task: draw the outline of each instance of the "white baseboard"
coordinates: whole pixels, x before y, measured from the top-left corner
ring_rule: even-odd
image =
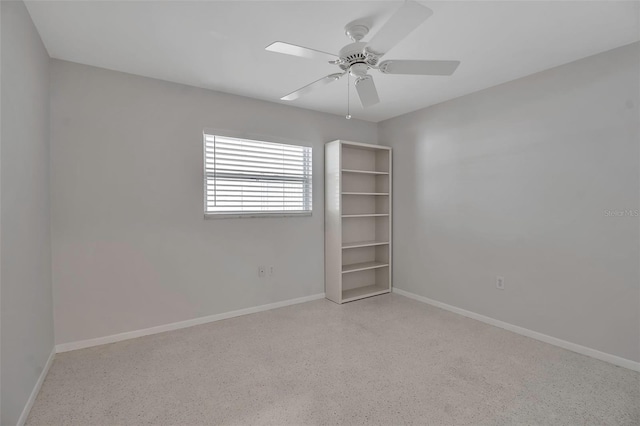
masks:
[[[96,338],[85,340],[59,344],[55,348],[56,353],[60,353],[75,350],[107,344],[149,335],[190,327],[240,316],[264,311],[325,298],[325,293],[315,294],[316,295],[307,296],[239,310],[197,318],[153,327],[149,328]]]
[[[451,312],[476,320],[528,337],[572,351],[584,355],[607,362],[621,367],[640,372],[640,362],[630,360],[573,343],[534,331],[466,310],[402,290],[394,287],[392,292]]]
[[[51,353],[48,358],[38,379],[29,397],[17,422],[17,426],[22,426],[24,425],[31,410],[35,402],[37,396],[47,375],[50,368],[54,359],[56,352],[54,347]]]

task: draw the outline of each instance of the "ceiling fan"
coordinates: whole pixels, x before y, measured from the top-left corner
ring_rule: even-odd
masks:
[[[313,59],[325,60],[338,66],[341,70],[311,83],[281,98],[287,101],[295,100],[323,86],[339,79],[348,73],[355,78],[355,87],[363,107],[368,107],[379,103],[379,98],[372,76],[368,74],[369,70],[374,69],[386,74],[423,75],[432,75],[447,76],[453,74],[461,61],[433,60],[387,60],[379,62],[386,53],[407,36],[433,14],[432,10],[412,0],[406,0],[369,42],[360,41],[369,33],[369,28],[361,23],[353,23],[345,26],[345,33],[353,42],[343,47],[338,55],[279,41],[271,44],[264,49],[268,51]]]

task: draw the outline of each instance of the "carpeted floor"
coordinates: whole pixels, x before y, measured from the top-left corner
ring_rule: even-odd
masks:
[[[255,424],[286,425],[418,424],[441,425],[640,425],[640,374],[577,354],[399,296],[390,294],[341,305],[321,300],[161,334],[57,355],[26,424],[31,425],[194,425],[208,424],[239,425]]]

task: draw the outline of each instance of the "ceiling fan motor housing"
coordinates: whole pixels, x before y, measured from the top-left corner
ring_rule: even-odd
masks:
[[[339,53],[340,58],[338,62],[340,68],[346,71],[350,70],[353,65],[358,64],[363,64],[369,67],[373,67],[377,64],[378,60],[377,56],[366,54],[364,49],[368,43],[362,42],[355,42],[350,44],[349,44],[342,48]]]

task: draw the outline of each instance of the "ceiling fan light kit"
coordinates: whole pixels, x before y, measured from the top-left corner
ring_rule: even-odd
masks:
[[[345,33],[353,42],[341,48],[338,55],[283,42],[275,42],[266,47],[268,51],[306,58],[323,60],[338,66],[342,71],[317,80],[281,98],[281,100],[292,101],[340,78],[347,74],[354,77],[354,86],[363,107],[367,108],[381,102],[372,76],[368,74],[368,70],[377,70],[384,74],[448,76],[454,73],[460,63],[459,61],[425,60],[386,60],[379,63],[381,58],[433,14],[430,9],[412,0],[406,0],[402,5],[377,32],[369,42],[360,41],[369,34],[369,27],[360,23],[353,23],[345,26]]]

